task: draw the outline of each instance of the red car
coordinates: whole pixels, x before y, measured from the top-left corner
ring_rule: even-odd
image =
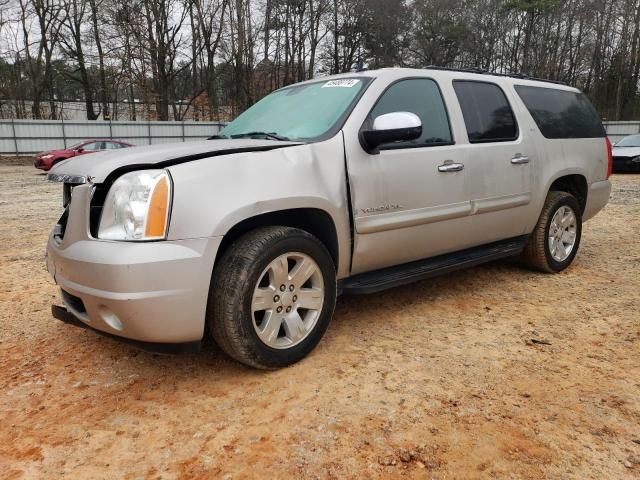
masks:
[[[92,140],[86,140],[78,144],[68,148],[43,152],[36,155],[34,161],[34,166],[39,169],[46,171],[50,170],[55,163],[75,156],[103,151],[130,147],[134,145],[122,141],[106,139],[94,139]]]

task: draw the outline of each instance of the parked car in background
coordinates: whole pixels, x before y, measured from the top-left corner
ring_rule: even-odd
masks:
[[[36,155],[34,161],[34,166],[38,169],[49,171],[53,165],[60,161],[77,156],[107,150],[112,150],[134,146],[124,141],[105,139],[94,139],[92,140],[86,140],[68,148],[42,152]]]
[[[620,172],[632,172],[630,171],[640,172],[640,134],[636,134],[627,136],[615,144],[613,148],[613,171],[617,173]]]
[[[586,96],[571,86],[513,76],[440,69],[411,70],[398,68],[347,74],[290,85],[268,95],[225,127],[217,140],[136,147],[125,152],[103,153],[99,162],[69,159],[48,175],[49,180],[63,183],[63,213],[50,235],[47,250],[48,270],[59,286],[64,304],[51,307],[56,318],[159,351],[196,351],[207,334],[234,359],[258,368],[279,368],[300,360],[319,342],[330,322],[338,293],[372,293],[504,257],[519,255],[527,265],[544,272],[559,272],[571,265],[581,242],[582,223],[604,208],[610,196],[611,146],[598,115]],[[375,336],[378,324],[388,321],[383,312],[367,326]],[[403,301],[410,299],[410,290],[396,290]]]

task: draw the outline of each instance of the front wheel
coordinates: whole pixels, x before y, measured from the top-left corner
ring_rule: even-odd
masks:
[[[577,253],[581,239],[582,225],[581,209],[575,197],[569,193],[558,191],[550,191],[547,197],[537,224],[522,254],[522,258],[528,265],[541,271],[553,273],[562,271],[571,264]]]
[[[280,368],[302,359],[317,345],[327,328],[334,311],[336,299],[336,276],[333,261],[323,244],[313,236],[303,230],[287,227],[265,227],[249,232],[235,241],[223,255],[214,271],[207,313],[207,323],[218,346],[236,360],[257,368]]]

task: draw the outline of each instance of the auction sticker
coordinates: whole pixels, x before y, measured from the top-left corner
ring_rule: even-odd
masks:
[[[340,79],[336,80],[331,80],[326,82],[321,88],[350,88],[359,83],[361,81],[358,79]]]

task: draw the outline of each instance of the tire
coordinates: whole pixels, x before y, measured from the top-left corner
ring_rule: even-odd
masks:
[[[310,353],[323,336],[333,315],[336,299],[336,275],[333,260],[324,245],[312,235],[302,230],[288,227],[263,227],[245,234],[234,242],[222,256],[214,269],[209,295],[206,321],[214,340],[221,349],[237,361],[256,368],[273,369],[284,367],[300,360]],[[306,281],[304,276],[313,270]]]
[[[560,191],[550,191],[547,196],[539,219],[521,256],[525,263],[535,269],[550,273],[556,273],[565,269],[571,264],[577,253],[580,244],[582,228],[582,218],[581,209],[575,197],[568,193]],[[571,225],[562,225],[554,222],[554,218],[565,218],[569,219],[568,208],[575,219],[572,230]],[[573,244],[568,252],[571,237],[573,233]],[[556,228],[561,226],[551,238],[550,231],[553,233]],[[555,254],[552,250],[552,242],[556,245]]]

